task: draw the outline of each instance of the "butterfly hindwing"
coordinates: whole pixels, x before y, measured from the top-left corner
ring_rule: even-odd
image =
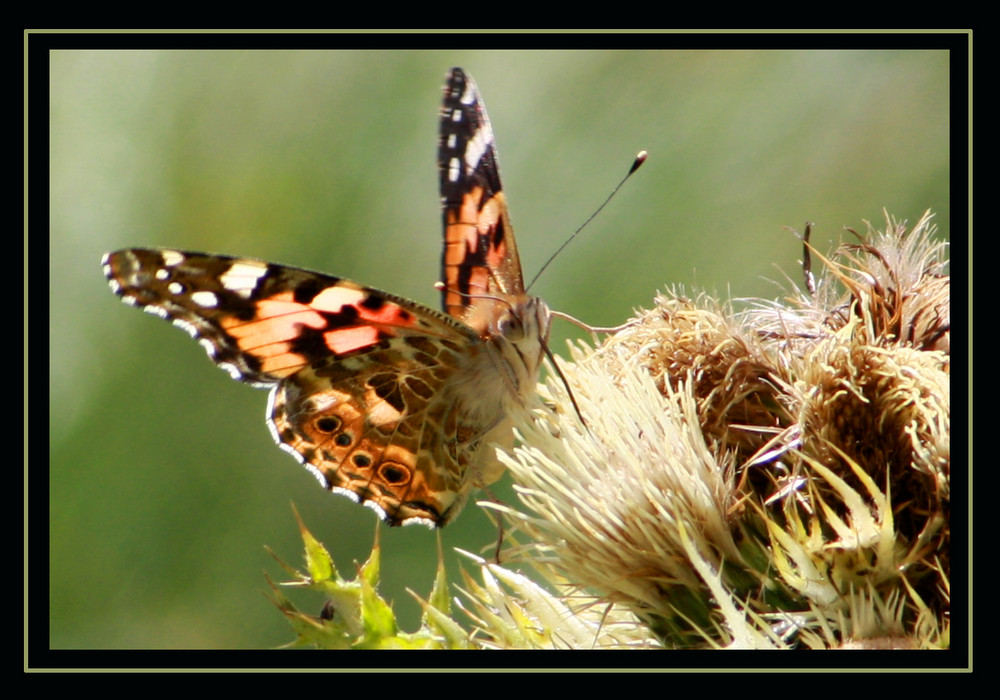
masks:
[[[454,505],[461,506],[466,486],[464,479],[473,450],[461,434],[461,417],[453,411],[454,395],[447,389],[467,361],[468,346],[437,341],[417,336],[392,338],[376,349],[360,355],[315,363],[282,382],[271,395],[268,423],[277,442],[311,470],[326,487],[376,507],[381,517],[393,525],[415,518],[436,525],[446,522]]]

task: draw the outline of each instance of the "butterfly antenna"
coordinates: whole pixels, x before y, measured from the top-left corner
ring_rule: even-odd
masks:
[[[557,250],[545,263],[527,286],[526,290],[531,288],[544,271],[570,242],[600,213],[621,188],[629,178],[645,161],[647,157],[647,152],[644,150],[638,152],[628,172],[611,192],[605,200],[586,220]]]

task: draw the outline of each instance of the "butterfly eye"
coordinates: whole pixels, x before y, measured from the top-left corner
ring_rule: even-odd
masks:
[[[498,324],[499,334],[511,341],[521,340],[525,334],[524,326],[520,318],[515,313],[506,313],[500,320]]]

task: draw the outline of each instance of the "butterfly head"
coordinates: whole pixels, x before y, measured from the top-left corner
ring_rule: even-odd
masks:
[[[496,322],[495,335],[502,336],[511,342],[516,344],[529,340],[540,340],[544,342],[548,337],[551,319],[551,313],[547,305],[541,300],[535,297],[525,296],[520,299],[506,302],[509,310],[499,315]]]
[[[498,297],[484,336],[498,367],[502,368],[501,374],[506,375],[508,393],[521,403],[533,393],[549,333],[551,317],[550,309],[541,299],[524,295],[516,297]]]

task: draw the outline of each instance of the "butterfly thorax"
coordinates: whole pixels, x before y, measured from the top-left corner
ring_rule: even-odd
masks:
[[[464,493],[472,486],[485,486],[497,480],[504,469],[495,456],[495,448],[513,446],[512,419],[527,408],[536,393],[537,377],[549,328],[550,310],[541,300],[522,294],[519,298],[497,299],[476,313],[483,313],[479,342],[472,344],[471,350],[455,356],[455,372],[436,403],[455,424],[445,421],[443,431],[453,449],[445,461],[453,460],[463,468],[452,473],[464,474],[463,481],[455,484],[456,491]]]

